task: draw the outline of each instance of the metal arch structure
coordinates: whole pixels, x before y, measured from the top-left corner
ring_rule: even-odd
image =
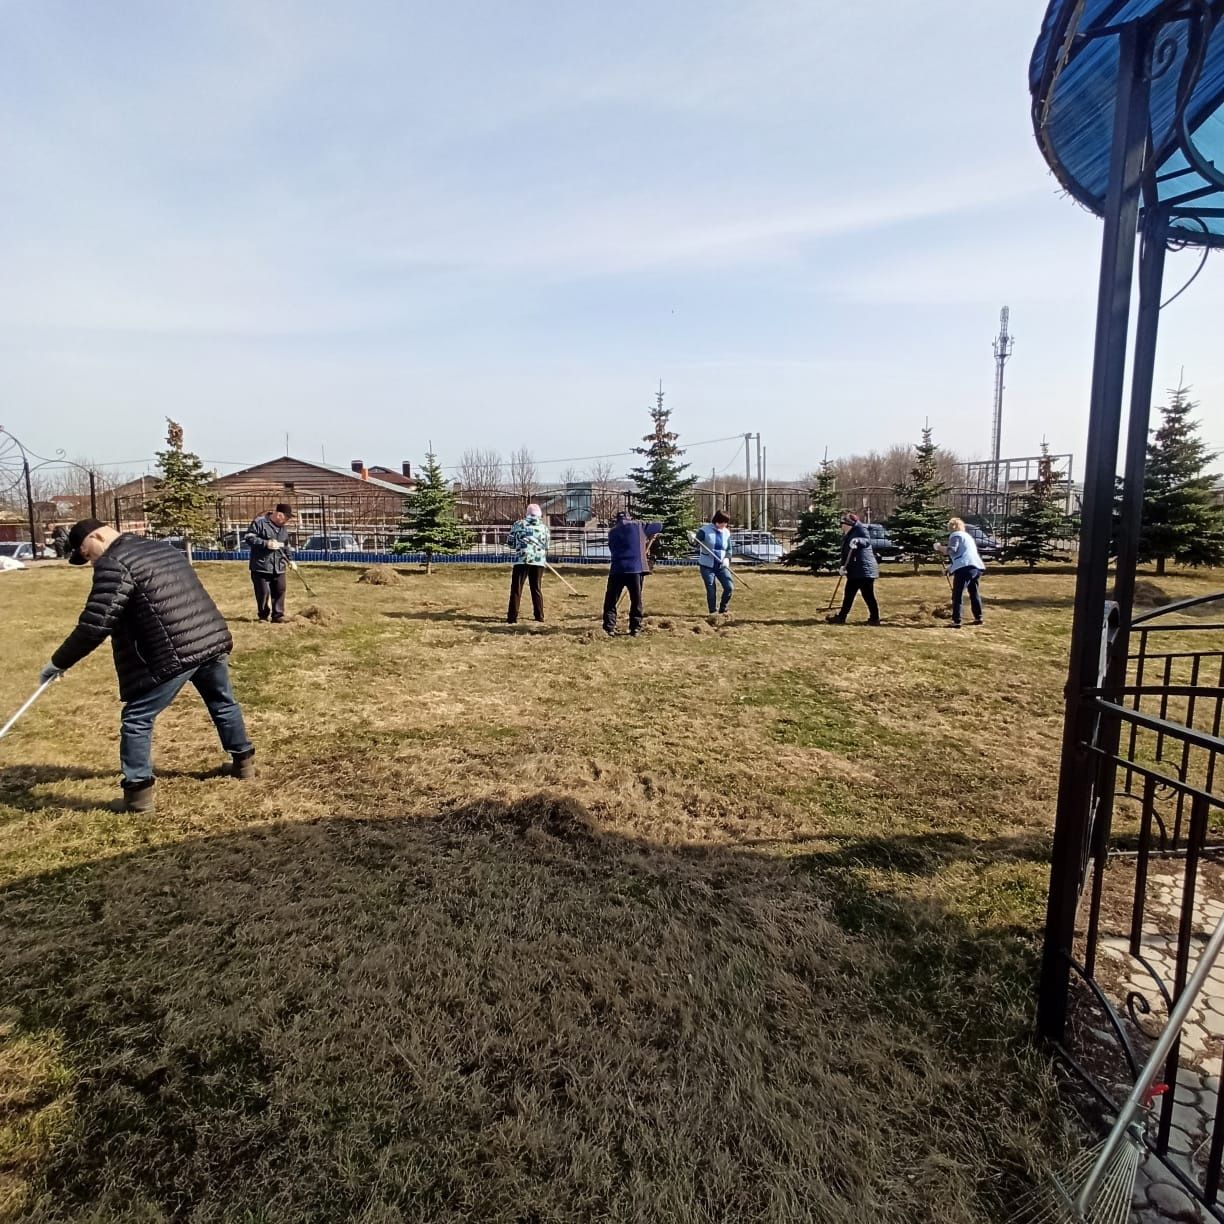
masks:
[[[97,518],[97,473],[92,469],[68,459],[64,450],[57,449],[54,457],[47,457],[31,450],[12,432],[0,424],[0,498],[4,498],[23,484],[33,555],[37,560],[38,548],[35,511],[30,474],[43,468],[65,466],[85,472],[89,477],[91,517]]]
[[[1130,954],[1141,966],[1147,854],[1160,841],[1159,851],[1180,854],[1186,892],[1192,901],[1201,856],[1224,849],[1210,841],[1210,814],[1224,812],[1216,763],[1224,761],[1221,716],[1210,699],[1224,696],[1224,652],[1171,650],[1160,655],[1162,673],[1152,678],[1151,633],[1224,628],[1218,625],[1154,624],[1133,616],[1139,531],[1166,252],[1183,247],[1224,248],[1224,0],[1051,0],[1031,62],[1032,113],[1037,144],[1064,189],[1103,220],[1088,441],[1083,470],[1082,520],[1046,924],[1037,1005],[1037,1034],[1065,1056],[1103,1100],[1106,1096],[1067,1038],[1073,996],[1103,1010],[1125,1046],[1126,1028],[1095,979],[1106,861],[1119,850],[1113,831],[1116,806],[1139,817],[1141,870],[1135,876]],[[1205,1181],[1172,1168],[1188,1192],[1222,1221],[1221,1169],[1224,1164],[1224,1119],[1217,1119]],[[1177,974],[1148,999],[1127,999],[1130,1016],[1170,1007],[1182,989],[1193,936],[1188,907],[1176,936]],[[1110,588],[1109,563],[1128,362],[1131,376],[1121,510],[1116,535],[1116,571]],[[1153,840],[1161,800],[1175,804],[1175,835]],[[1168,1161],[1172,1092],[1151,1148]],[[1136,291],[1138,304],[1133,342],[1128,329]],[[1143,712],[1140,699],[1160,702],[1156,712]],[[1132,626],[1141,643],[1137,656],[1131,649]]]

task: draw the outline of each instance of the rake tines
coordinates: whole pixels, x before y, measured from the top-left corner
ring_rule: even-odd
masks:
[[[1094,1186],[1089,1186],[1089,1180],[1106,1144],[1099,1144],[1085,1151],[1060,1175],[1051,1175],[1044,1184],[1022,1199],[1015,1212],[1009,1219],[1010,1224],[1125,1224],[1130,1215],[1138,1169],[1144,1154],[1142,1134],[1137,1125],[1128,1129],[1126,1141],[1119,1145]]]

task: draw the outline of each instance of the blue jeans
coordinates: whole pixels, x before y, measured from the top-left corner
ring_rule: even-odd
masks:
[[[137,698],[124,704],[121,715],[120,756],[124,788],[133,788],[148,784],[154,778],[151,755],[153,727],[157,716],[168,707],[186,684],[191,682],[205,703],[225,750],[233,755],[242,755],[252,750],[241,711],[233,695],[229,677],[228,656],[223,656],[174,677]]]
[[[712,566],[701,566],[700,570],[703,582],[706,590],[708,610],[711,614],[716,611],[725,612],[733,594],[734,586],[732,575],[729,569],[725,567],[716,569]],[[722,586],[722,598],[716,610],[716,582]]]

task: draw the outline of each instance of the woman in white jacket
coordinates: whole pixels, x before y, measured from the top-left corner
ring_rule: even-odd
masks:
[[[983,624],[983,608],[979,588],[979,583],[986,570],[974,539],[966,530],[962,518],[952,518],[947,523],[950,533],[947,544],[936,545],[937,549],[948,556],[948,571],[952,579],[953,585],[951,604],[952,616],[951,628],[960,630],[964,592],[968,591],[975,625]]]

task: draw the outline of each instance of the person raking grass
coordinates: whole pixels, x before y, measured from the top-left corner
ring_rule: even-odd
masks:
[[[608,535],[608,544],[611,561],[603,611],[603,632],[609,636],[615,636],[618,617],[618,602],[623,592],[627,589],[630,597],[629,634],[635,637],[640,634],[644,618],[643,595],[643,579],[650,572],[649,545],[663,530],[662,523],[655,522],[643,524],[624,512],[619,512]]]
[[[78,623],[39,674],[42,682],[59,677],[110,637],[121,697],[120,756],[125,811],[152,812],[155,780],[152,762],[152,737],[155,720],[189,681],[196,688],[207,708],[225,750],[232,756],[231,776],[244,780],[254,777],[254,749],[248,737],[243,716],[231,688],[228,661],[233,645],[227,623],[184,555],[166,543],[121,533],[96,519],[84,519],[73,525],[67,540],[70,565],[93,565],[92,588]]]
[[[726,613],[734,592],[734,581],[731,569],[732,547],[729,515],[720,509],[713,516],[710,522],[702,526],[694,535],[698,544],[698,563],[706,594],[709,614]],[[716,586],[721,586],[721,597],[716,604]]]
[[[861,593],[869,613],[868,625],[877,626],[882,624],[874,591],[875,582],[879,575],[879,568],[869,533],[856,514],[846,513],[841,520],[843,534],[841,574],[847,579],[841,610],[825,619],[830,624],[845,624],[856,596]]]
[[[963,595],[968,590],[975,625],[983,625],[983,608],[979,587],[980,581],[986,570],[974,538],[966,531],[964,520],[954,516],[947,523],[950,533],[946,544],[936,544],[936,549],[948,557],[948,572],[952,579],[951,611],[952,617],[949,629],[960,629],[962,625]]]
[[[256,599],[258,619],[262,622],[282,623],[285,618],[285,603],[287,587],[287,572],[291,556],[287,523],[293,516],[293,508],[283,503],[253,520],[244,538],[250,553],[250,570]]]
[[[507,624],[515,624],[518,619],[524,582],[529,582],[534,620],[542,623],[545,618],[542,578],[550,542],[549,528],[544,524],[541,507],[536,502],[527,506],[524,518],[514,522],[508,536],[508,544],[515,554],[507,616]]]

